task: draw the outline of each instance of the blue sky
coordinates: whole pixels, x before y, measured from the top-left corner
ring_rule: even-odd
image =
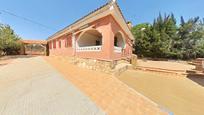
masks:
[[[85,15],[91,11],[99,7],[107,2],[109,0],[0,0],[0,10],[6,10],[20,16],[28,18],[54,29],[48,29],[32,23],[26,21],[7,14],[0,11],[0,23],[9,24],[15,31],[18,35],[24,39],[45,39],[49,36],[55,33],[55,32],[72,23],[76,20]],[[164,13],[174,13],[178,20],[180,16],[184,16],[185,19],[189,19],[191,17],[199,16],[204,18],[204,0],[118,0],[118,2],[126,19],[133,22],[134,25],[139,23],[148,22],[152,22],[155,17],[158,16],[159,12]]]

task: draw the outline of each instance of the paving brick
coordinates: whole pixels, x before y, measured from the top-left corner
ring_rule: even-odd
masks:
[[[85,95],[77,88],[70,82],[63,78],[63,76],[51,66],[41,57],[35,57],[31,58],[20,58],[13,61],[7,65],[1,67],[0,70],[0,115],[105,115],[105,113]],[[67,76],[70,74],[66,74]],[[84,82],[79,82],[82,83]]]

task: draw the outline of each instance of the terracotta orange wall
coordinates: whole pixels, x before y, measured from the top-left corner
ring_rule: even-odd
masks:
[[[94,29],[95,29],[101,33],[103,37],[102,40],[102,51],[98,52],[78,52],[77,51],[76,56],[84,58],[90,58],[104,60],[111,60],[110,56],[110,52],[111,48],[109,40],[110,38],[110,34],[109,34],[111,29],[110,26],[110,21],[109,19],[111,18],[107,17],[103,17],[105,18],[102,18],[98,20],[91,23],[91,25],[94,25]],[[78,36],[75,37],[78,39]]]
[[[113,38],[113,40],[111,40],[112,43],[110,44],[114,44],[114,38],[115,34],[120,31],[124,36],[126,44],[126,46],[123,52],[122,53],[118,53],[114,52],[114,49],[113,52],[111,54],[111,59],[116,59],[114,60],[120,59],[124,57],[128,57],[130,58],[132,54],[132,44],[130,38],[128,36],[120,26],[111,15],[110,17],[111,29],[110,38]]]
[[[58,55],[75,56],[83,58],[90,58],[104,60],[109,60],[107,61],[113,60],[117,60],[122,58],[123,57],[127,57],[131,56],[132,51],[131,44],[126,43],[126,47],[124,52],[123,53],[115,53],[114,50],[114,35],[119,31],[120,31],[124,34],[126,42],[130,42],[129,38],[128,37],[119,25],[114,19],[111,15],[105,17],[91,23],[90,25],[94,25],[94,29],[98,30],[102,35],[103,36],[102,45],[102,51],[98,52],[75,52],[75,51],[72,47],[66,48],[64,44],[65,44],[65,40],[64,39],[68,36],[64,36],[60,38],[58,38],[62,40],[61,43],[61,47],[60,49],[58,45],[58,41],[57,39],[56,49],[50,49],[50,55]],[[80,34],[76,35],[76,40],[78,39],[79,35]]]
[[[64,36],[59,37],[61,38],[56,39],[56,48],[51,47],[53,48],[50,49],[49,47],[49,52],[51,56],[56,55],[69,56],[73,56],[74,55],[73,52],[73,48],[71,46],[65,47],[65,41],[69,36],[68,35],[64,35]],[[59,39],[61,42],[61,49],[59,46]],[[50,41],[52,42],[54,41]],[[49,43],[51,42],[48,43],[50,45]]]
[[[103,43],[102,51],[100,52],[80,52],[76,53],[78,57],[87,58],[94,58],[104,60],[118,60],[124,57],[131,57],[132,53],[132,50],[131,41],[120,26],[119,25],[114,19],[111,15],[108,16],[103,18],[92,23],[92,25],[95,25],[95,29],[99,31],[102,35],[103,36],[103,40],[102,45]],[[114,35],[120,31],[124,34],[126,42],[126,48],[125,48],[123,53],[115,53],[114,50]]]

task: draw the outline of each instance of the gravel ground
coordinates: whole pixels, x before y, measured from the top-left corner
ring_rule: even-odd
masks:
[[[7,65],[3,66],[0,66],[0,115],[104,115],[105,113],[93,103],[93,102],[71,83],[63,78],[61,74],[57,72],[57,71],[44,61],[42,57],[32,57],[28,58],[20,58],[13,61]]]

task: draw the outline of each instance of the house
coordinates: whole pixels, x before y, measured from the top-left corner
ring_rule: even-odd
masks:
[[[63,56],[71,56],[76,58],[78,63],[89,68],[96,69],[109,68],[105,71],[116,68],[115,67],[119,60],[130,60],[132,53],[132,46],[134,38],[130,30],[130,23],[127,23],[116,1],[117,0],[113,0],[85,16],[63,29],[51,36],[47,39],[49,47],[49,55],[54,56],[58,55]]]

